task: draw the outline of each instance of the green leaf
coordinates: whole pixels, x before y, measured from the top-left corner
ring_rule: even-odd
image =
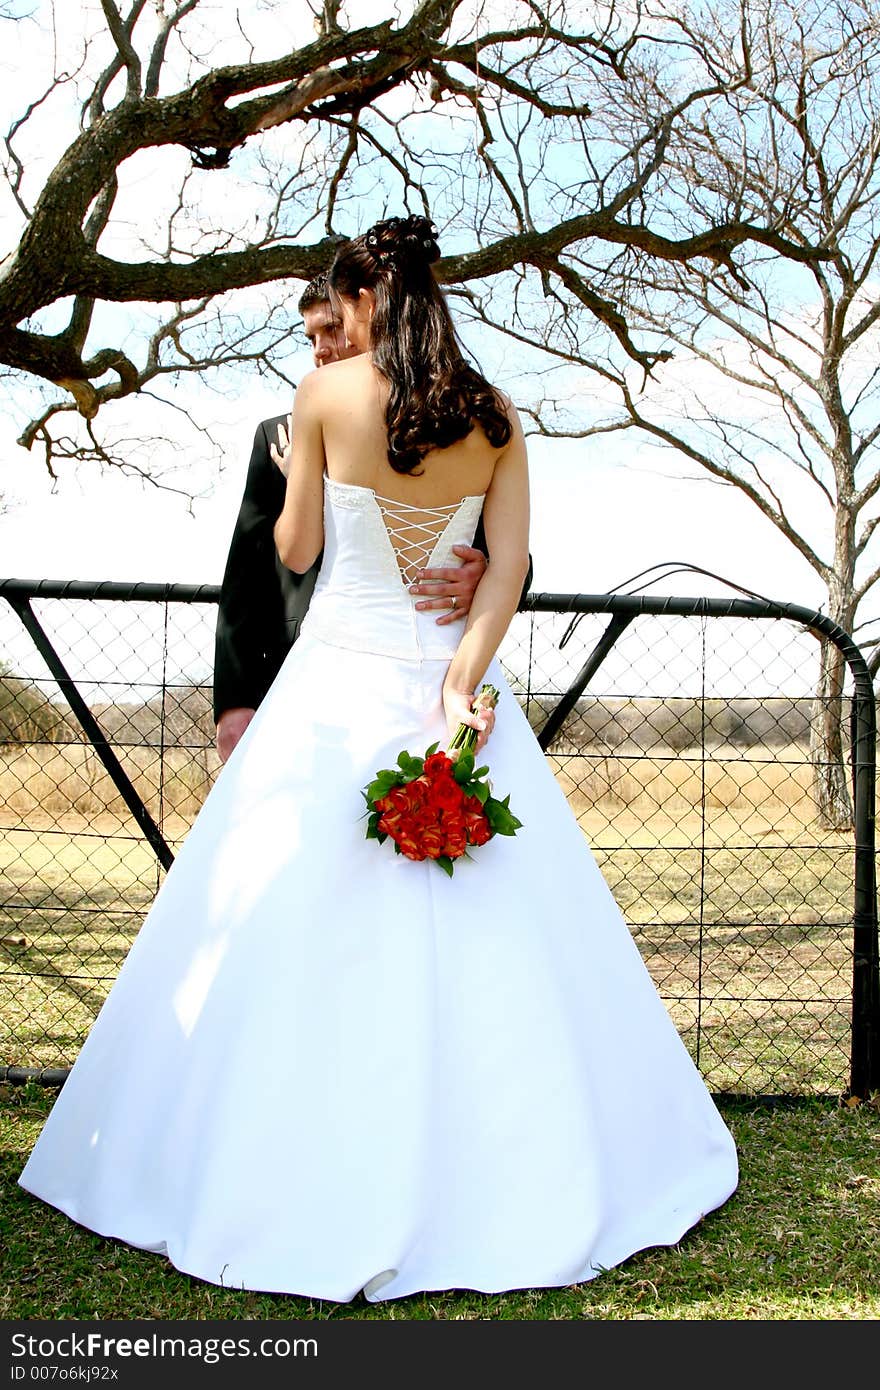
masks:
[[[509,824],[504,826],[499,827],[496,833],[502,834],[508,836],[513,836],[516,832],[517,826]]]
[[[453,776],[460,785],[470,780],[473,772],[474,758],[473,753],[468,750],[464,750],[458,756],[453,765]]]
[[[422,774],[424,766],[424,760],[419,757],[414,757],[404,750],[400,754],[398,758],[398,764],[404,775],[403,781],[407,782]]]
[[[426,751],[425,758],[432,756],[437,750],[439,746],[439,741],[435,741]]]
[[[383,769],[368,786],[365,793],[368,803],[373,802],[387,795],[393,787],[404,785],[406,780],[400,773],[392,769]]]
[[[516,830],[522,827],[522,823],[508,808],[509,795],[502,801],[489,797],[484,806],[484,811],[494,834],[514,835]]]
[[[453,862],[451,858],[447,856],[439,856],[434,862],[451,878],[453,875]]]

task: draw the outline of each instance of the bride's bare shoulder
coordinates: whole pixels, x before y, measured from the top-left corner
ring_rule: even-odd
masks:
[[[316,403],[327,404],[335,400],[350,402],[362,392],[375,393],[376,374],[367,355],[357,357],[326,364],[308,374],[304,381],[309,383],[309,392]]]
[[[314,374],[319,377],[326,388],[333,389],[343,382],[350,383],[359,380],[367,381],[373,379],[376,375],[369,354],[362,354],[354,357],[325,364]]]

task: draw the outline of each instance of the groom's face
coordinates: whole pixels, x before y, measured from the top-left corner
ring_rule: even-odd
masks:
[[[335,314],[329,301],[325,301],[320,304],[311,306],[303,311],[303,322],[305,335],[311,346],[315,366],[319,368],[326,364],[358,355],[358,350],[347,345],[340,317]]]

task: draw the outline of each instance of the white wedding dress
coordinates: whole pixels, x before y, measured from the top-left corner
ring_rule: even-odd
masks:
[[[472,542],[482,498],[422,515],[424,547],[411,546],[415,513],[392,508],[370,489],[326,479],[324,561],[301,636],[197,817],[54,1106],[19,1181],[26,1189],[98,1233],[166,1255],[179,1270],[219,1285],[348,1301],[361,1291],[372,1300],[456,1287],[492,1291],[586,1281],[645,1247],[672,1244],[738,1184],[735,1146],[657,993],[615,902],[496,659],[485,676],[500,689],[496,727],[485,749],[494,787],[524,824],[515,837],[496,837],[447,876],[431,862],[414,863],[366,836],[362,788],[403,749],[419,753],[446,737],[441,681],[463,628],[416,609],[404,581],[408,561],[455,566],[454,541]]]

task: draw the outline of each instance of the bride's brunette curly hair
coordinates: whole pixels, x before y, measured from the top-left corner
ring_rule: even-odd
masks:
[[[440,257],[436,228],[427,218],[415,215],[404,218],[394,217],[380,222],[339,249],[327,278],[331,295],[356,301],[362,288],[375,293],[375,308],[371,324],[371,351],[374,365],[390,383],[386,412],[389,463],[399,473],[412,473],[429,450],[447,447],[467,436],[478,422],[492,445],[500,448],[510,440],[511,426],[504,403],[490,383],[466,362],[447,305],[430,266]]]

